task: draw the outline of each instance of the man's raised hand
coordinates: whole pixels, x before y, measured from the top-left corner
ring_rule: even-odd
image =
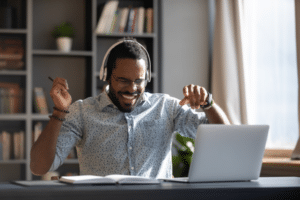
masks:
[[[185,97],[178,103],[181,105],[190,104],[191,108],[194,109],[199,109],[200,107],[200,105],[204,105],[208,102],[206,102],[208,95],[208,93],[205,88],[197,85],[190,84],[190,85],[185,86],[183,89],[183,93]]]
[[[52,88],[50,92],[50,95],[54,103],[56,108],[63,110],[68,110],[69,107],[72,102],[72,100],[71,96],[68,92],[69,88],[66,80],[62,78],[56,78],[53,82]]]

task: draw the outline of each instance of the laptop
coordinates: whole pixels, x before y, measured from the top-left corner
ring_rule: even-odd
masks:
[[[192,158],[191,166],[190,167],[188,177],[167,179],[162,179],[166,181],[187,182],[216,182],[239,181],[249,181],[258,179],[261,171],[262,161],[269,129],[269,125],[200,125],[197,130],[197,134],[195,140],[195,149]]]

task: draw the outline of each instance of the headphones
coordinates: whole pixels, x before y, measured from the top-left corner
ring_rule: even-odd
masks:
[[[123,40],[118,42],[114,44],[109,48],[104,57],[101,67],[100,72],[100,77],[99,75],[100,80],[105,81],[106,81],[107,73],[107,64],[109,55],[112,49],[118,45],[126,41],[127,42],[133,42],[139,44],[142,48],[146,54],[147,55],[148,67],[147,71],[146,72],[146,78],[147,82],[150,82],[151,80],[151,64],[150,57],[147,51],[143,45],[134,40],[130,39],[125,39]]]

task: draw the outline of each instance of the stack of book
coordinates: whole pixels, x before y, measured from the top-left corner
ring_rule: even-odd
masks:
[[[21,39],[5,38],[0,38],[0,69],[17,70],[19,70],[23,68],[24,66],[24,60],[23,62],[24,52],[23,43]]]
[[[21,89],[19,84],[16,83],[0,82],[0,114],[9,114],[20,113],[22,112],[23,104],[23,89]]]
[[[2,131],[1,135],[0,136],[0,160],[4,160],[19,159],[23,159],[25,158],[24,149],[24,131],[15,132],[12,134],[6,131]]]
[[[135,7],[136,8],[130,7],[126,7],[122,8],[118,7],[119,1],[109,1],[103,6],[102,10],[101,15],[96,28],[96,33],[102,34],[121,33],[141,34],[146,33],[153,33],[153,8]]]

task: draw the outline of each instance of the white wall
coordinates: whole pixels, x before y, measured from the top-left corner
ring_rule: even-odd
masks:
[[[209,4],[208,0],[162,0],[162,49],[163,56],[162,67],[162,92],[181,99],[183,98],[182,90],[184,86],[193,83],[208,88],[209,84]]]

